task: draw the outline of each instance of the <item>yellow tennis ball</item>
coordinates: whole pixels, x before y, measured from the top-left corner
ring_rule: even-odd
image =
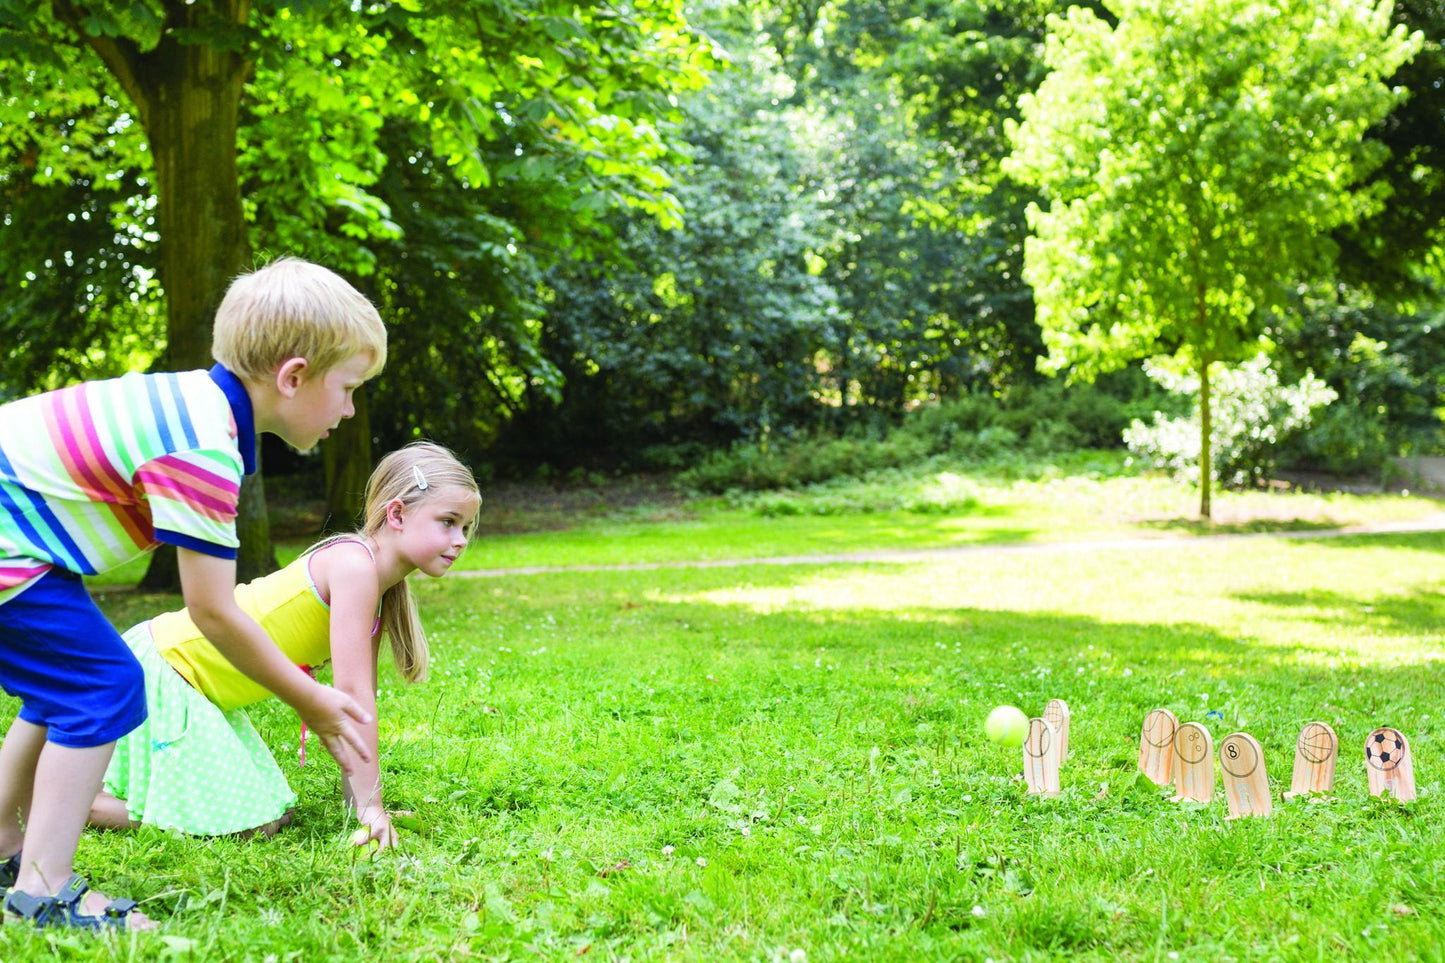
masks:
[[[1027,736],[1029,720],[1020,709],[1009,705],[1003,705],[992,710],[988,716],[984,726],[987,737],[993,742],[1007,748],[1015,748],[1021,746]]]

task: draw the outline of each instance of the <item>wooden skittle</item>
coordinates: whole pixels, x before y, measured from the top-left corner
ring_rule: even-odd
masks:
[[[1219,758],[1223,775],[1224,789],[1229,811],[1228,820],[1247,816],[1268,816],[1273,812],[1262,749],[1257,741],[1247,733],[1237,732],[1227,737],[1220,743]]]
[[[1407,802],[1416,799],[1415,784],[1408,741],[1399,731],[1388,727],[1380,727],[1370,733],[1365,742],[1365,754],[1369,791],[1372,796],[1381,796],[1387,792],[1398,801]]]
[[[1175,765],[1174,740],[1178,727],[1177,718],[1168,709],[1158,708],[1147,715],[1142,728],[1139,747],[1138,764],[1141,771],[1157,785],[1166,786],[1171,784]]]
[[[1333,789],[1338,751],[1338,739],[1332,727],[1322,721],[1308,722],[1302,729],[1297,739],[1290,790],[1283,795],[1286,800],[1301,796],[1330,793]]]
[[[1030,719],[1028,733],[1023,745],[1024,774],[1029,794],[1053,797],[1060,795],[1060,783],[1059,736],[1052,724],[1042,718]]]
[[[1059,738],[1059,760],[1061,764],[1067,761],[1069,752],[1070,710],[1065,700],[1055,698],[1049,701],[1046,705],[1043,718],[1053,726]]]
[[[1214,797],[1215,779],[1212,738],[1207,728],[1198,723],[1191,722],[1180,725],[1176,732],[1174,743],[1175,767],[1175,801],[1189,800],[1207,803]]]

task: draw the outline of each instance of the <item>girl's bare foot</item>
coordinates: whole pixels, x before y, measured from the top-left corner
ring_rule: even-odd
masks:
[[[245,839],[260,836],[268,839],[273,837],[283,828],[291,824],[294,818],[294,810],[288,809],[281,817],[266,824],[248,830],[244,830],[234,834],[238,838]]]

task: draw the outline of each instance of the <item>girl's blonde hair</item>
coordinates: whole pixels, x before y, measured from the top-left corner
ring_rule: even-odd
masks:
[[[385,526],[389,503],[399,500],[408,512],[445,488],[459,488],[474,494],[480,503],[481,495],[472,472],[447,449],[431,442],[417,441],[386,455],[372,472],[366,488],[362,528],[354,533],[334,536],[318,544],[317,549],[341,540],[372,537]],[[407,579],[403,579],[384,592],[381,601],[380,621],[382,631],[389,639],[395,665],[405,680],[411,682],[424,680],[428,671],[429,647],[408,588]]]

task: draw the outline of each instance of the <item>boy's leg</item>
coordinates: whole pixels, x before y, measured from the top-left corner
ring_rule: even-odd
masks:
[[[33,782],[23,779],[7,791],[15,798],[16,821],[25,795],[30,798],[20,873],[12,892],[44,898],[58,893],[70,880],[76,846],[92,801],[100,790],[115,740],[145,719],[144,679],[141,668],[124,641],[94,605],[78,576],[54,570],[0,606],[0,680],[7,691],[21,699],[20,721],[44,733],[45,743],[35,755],[32,733],[20,728],[15,764],[34,754]],[[93,891],[85,896],[82,912],[101,913],[109,899]],[[127,926],[154,926],[140,914],[131,914]]]
[[[114,743],[82,749],[47,742],[35,770],[31,815],[26,831],[23,861],[15,889],[38,896],[53,894],[63,887],[73,873],[74,854],[93,799],[100,790]]]
[[[0,859],[7,858],[20,850],[23,842],[23,825],[28,821],[36,764],[45,745],[46,730],[17,717],[11,724],[0,746]]]

